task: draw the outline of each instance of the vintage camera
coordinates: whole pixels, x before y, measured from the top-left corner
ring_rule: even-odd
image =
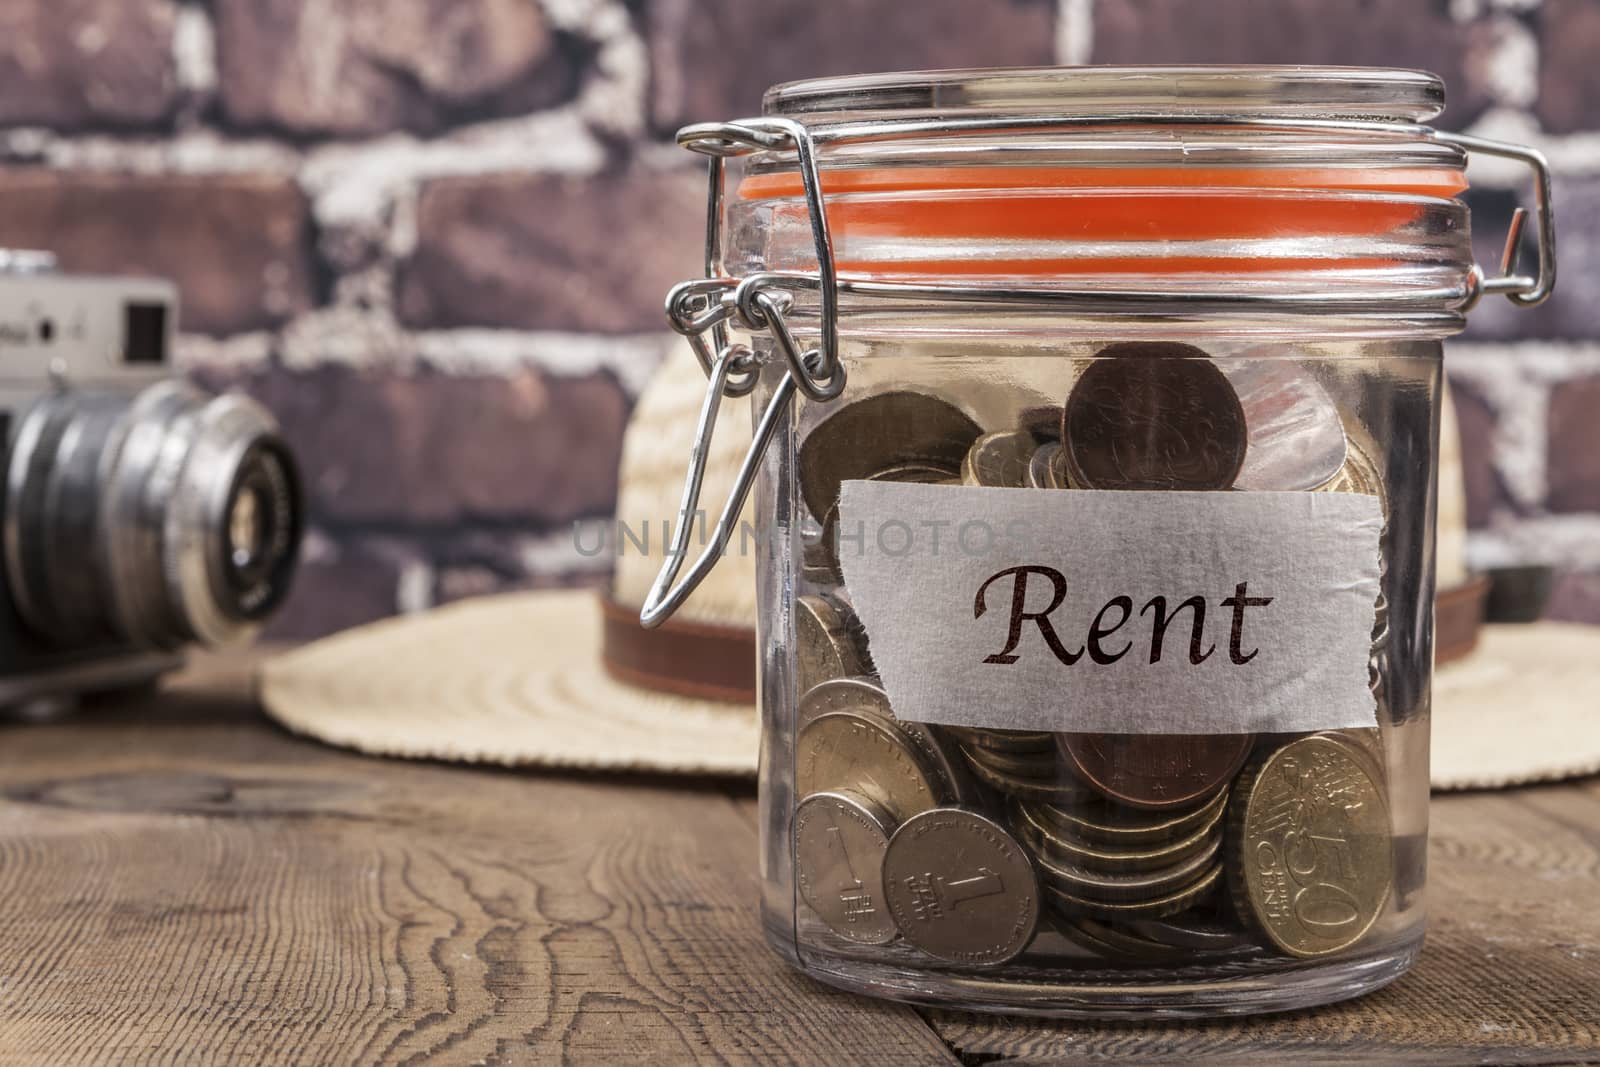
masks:
[[[141,686],[181,662],[180,649],[189,644],[219,645],[247,639],[282,601],[292,576],[303,530],[297,467],[270,414],[239,394],[208,395],[174,377],[170,362],[178,301],[174,285],[154,279],[74,276],[57,271],[49,254],[0,251],[0,528],[4,561],[0,569],[0,708],[45,711],[85,693]]]

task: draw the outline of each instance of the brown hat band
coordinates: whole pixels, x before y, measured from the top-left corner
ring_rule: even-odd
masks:
[[[602,664],[611,676],[627,684],[691,698],[748,704],[756,701],[756,639],[752,629],[670,619],[655,629],[646,630],[639,624],[638,609],[617,603],[606,591],[600,594],[603,621]]]
[[[1476,647],[1484,619],[1490,580],[1487,576],[1481,576],[1461,585],[1439,592],[1435,604],[1435,664],[1442,664],[1466,657]]]

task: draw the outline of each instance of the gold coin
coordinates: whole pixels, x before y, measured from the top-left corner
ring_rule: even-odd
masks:
[[[1038,815],[1040,805],[1015,804],[1015,816],[1019,823],[1029,826],[1046,840],[1056,855],[1075,865],[1105,872],[1145,871],[1167,867],[1208,848],[1210,843],[1221,836],[1223,808],[1217,806],[1208,822],[1202,823],[1185,837],[1164,843],[1140,844],[1124,847],[1100,845],[1074,838]]]
[[[965,485],[1013,488],[1027,487],[1029,483],[1029,465],[1037,445],[1035,436],[1024,429],[990,433],[978,438],[966,455],[962,467],[962,479]]]
[[[1286,743],[1244,773],[1236,789],[1230,818],[1239,876],[1234,886],[1238,910],[1256,923],[1278,948],[1297,957],[1323,956],[1352,946],[1372,928],[1391,894],[1394,872],[1392,827],[1384,793],[1365,753],[1346,739],[1330,734],[1317,734]]]
[[[1161,811],[1145,811],[1106,804],[1068,807],[1040,805],[1035,813],[1046,825],[1068,837],[1120,847],[1169,841],[1189,835],[1203,825],[1215,825],[1226,804],[1227,790],[1223,790],[1193,809],[1176,813]]]
[[[853,791],[863,793],[886,808],[899,821],[939,805],[941,791],[936,778],[909,741],[894,725],[878,718],[845,712],[834,712],[820,716],[802,728],[797,741],[797,792],[803,796],[820,792]]]
[[[1196,904],[1219,883],[1223,864],[1219,862],[1214,864],[1193,882],[1161,897],[1135,902],[1111,902],[1091,899],[1064,891],[1054,883],[1045,883],[1045,889],[1057,909],[1066,914],[1086,915],[1114,919],[1137,918],[1159,918],[1183,912]]]

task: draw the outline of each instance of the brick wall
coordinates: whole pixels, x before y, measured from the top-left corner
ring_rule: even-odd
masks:
[[[1535,313],[1487,300],[1449,358],[1467,437],[1473,554],[1478,563],[1549,558],[1565,566],[1553,610],[1600,621],[1600,228],[1600,0],[576,0],[7,0],[0,12],[0,245],[53,246],[70,269],[159,272],[181,283],[186,307],[183,366],[207,384],[244,386],[278,412],[305,459],[314,514],[306,570],[278,632],[305,635],[504,586],[593,580],[593,567],[569,547],[570,520],[607,513],[613,501],[619,438],[630,404],[667,345],[658,306],[668,284],[697,271],[701,192],[697,162],[669,144],[678,124],[753,113],[767,83],[811,75],[873,69],[1070,62],[1305,62],[1417,66],[1444,74],[1452,96],[1444,125],[1538,145],[1556,165],[1563,275],[1558,296]],[[1519,193],[1514,170],[1483,166],[1471,194],[1486,263]]]

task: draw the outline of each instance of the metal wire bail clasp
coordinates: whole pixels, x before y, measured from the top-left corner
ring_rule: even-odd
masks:
[[[648,629],[660,625],[683,603],[719,560],[732,535],[761,461],[781,417],[798,390],[817,402],[830,400],[841,394],[847,376],[838,354],[837,303],[839,297],[832,245],[824,210],[814,145],[803,125],[788,119],[763,118],[734,123],[700,124],[679,131],[679,144],[709,156],[705,277],[680,284],[667,297],[667,315],[674,329],[688,338],[708,377],[672,543],[666,559],[641,608],[640,623]],[[737,279],[728,276],[722,262],[722,223],[725,157],[761,150],[794,150],[802,180],[818,266],[817,275],[768,272]],[[754,389],[759,373],[755,354],[746,346],[729,341],[726,323],[736,319],[746,330],[769,333],[788,365],[760,419],[709,541],[681,581],[677,580],[686,560],[720,403],[724,396],[744,396]],[[817,349],[802,350],[785,320],[796,291],[817,291],[820,303],[821,335]]]
[[[1474,276],[1482,279],[1472,302],[1482,293],[1501,293],[1518,306],[1533,307],[1546,301],[1553,292],[1556,279],[1556,241],[1553,216],[1552,181],[1548,163],[1543,154],[1529,147],[1446,131],[1433,131],[1437,140],[1456,145],[1470,153],[1475,152],[1515,160],[1528,166],[1533,173],[1536,227],[1537,273],[1534,277],[1514,274],[1528,210],[1520,206],[1516,208],[1509,226],[1498,277],[1486,278],[1480,268],[1474,266]]]

